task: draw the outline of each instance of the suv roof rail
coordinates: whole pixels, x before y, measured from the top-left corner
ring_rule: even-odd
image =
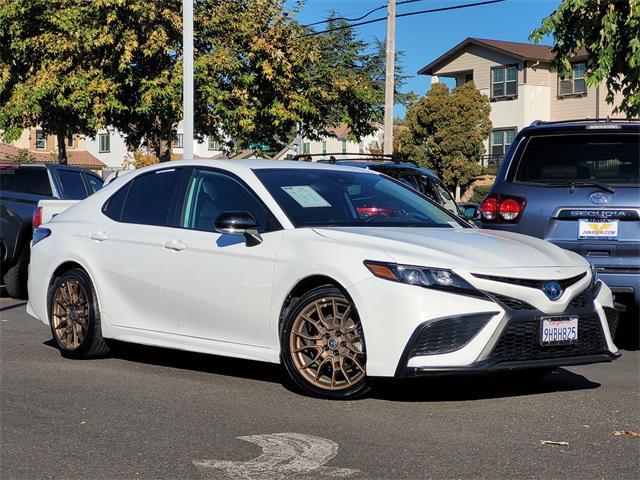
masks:
[[[618,123],[629,123],[636,122],[640,121],[640,118],[612,118],[608,117],[602,118],[589,118],[577,119],[561,120],[551,121],[539,120],[535,120],[529,125],[532,126],[549,125],[571,123],[587,123],[591,122]]]

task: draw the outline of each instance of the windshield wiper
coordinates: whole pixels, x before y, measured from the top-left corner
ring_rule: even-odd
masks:
[[[554,186],[569,186],[569,193],[574,193],[576,187],[597,187],[602,190],[609,193],[614,194],[616,189],[603,182],[589,181],[575,181],[571,182],[553,183],[549,185]]]

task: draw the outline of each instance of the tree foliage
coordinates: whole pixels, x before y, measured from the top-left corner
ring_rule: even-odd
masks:
[[[117,86],[108,69],[103,69],[99,60],[100,46],[104,40],[95,30],[83,28],[83,24],[78,19],[89,18],[92,13],[91,3],[74,0],[0,0],[0,131],[6,142],[17,139],[24,128],[40,125],[44,131],[57,136],[59,150],[58,159],[66,162],[65,138],[68,133],[93,133],[105,123],[113,112],[123,108],[116,96]]]
[[[7,140],[15,139],[24,127],[41,125],[45,131],[64,136],[71,132],[93,135],[100,128],[110,124],[125,134],[129,148],[134,149],[145,143],[162,161],[171,158],[171,138],[182,115],[182,0],[0,0],[0,129]],[[197,136],[211,135],[230,147],[244,148],[254,143],[274,151],[290,141],[300,125],[304,136],[315,138],[325,133],[327,128],[343,122],[349,125],[354,136],[359,137],[371,132],[371,121],[379,116],[376,92],[364,69],[349,69],[351,64],[345,53],[335,51],[341,42],[330,36],[311,36],[285,11],[284,0],[196,0],[194,16],[195,76],[195,128]]]
[[[606,80],[608,93],[606,99],[609,104],[614,104],[615,95],[619,93],[622,97],[621,103],[617,108],[630,117],[640,117],[640,0],[563,0],[556,10],[548,17],[543,20],[541,26],[533,31],[530,37],[533,41],[540,42],[545,35],[552,35],[554,39],[554,50],[557,56],[556,63],[561,73],[570,70],[570,59],[583,48],[587,51],[591,60],[586,73],[587,85],[595,86]]]
[[[491,132],[490,106],[488,97],[480,93],[471,81],[451,91],[442,83],[434,84],[427,95],[409,105],[406,116],[405,126],[399,130],[396,137],[394,150],[399,156],[413,160],[434,171],[449,188],[456,191],[465,189],[481,171],[480,161],[485,152],[483,142]]]

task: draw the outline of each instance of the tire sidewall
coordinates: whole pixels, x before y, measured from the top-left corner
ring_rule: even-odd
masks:
[[[88,275],[83,270],[75,268],[64,273],[53,282],[48,292],[48,297],[47,302],[48,306],[49,324],[53,340],[63,356],[74,358],[82,357],[92,345],[96,332],[96,323],[99,322],[99,310],[93,285]],[[63,282],[67,280],[75,280],[79,282],[85,293],[89,306],[89,312],[87,328],[87,332],[79,347],[73,350],[68,350],[59,341],[54,329],[53,318],[53,300],[55,293]]]
[[[308,382],[298,371],[293,361],[290,349],[290,335],[294,320],[303,309],[310,303],[319,299],[331,296],[336,297],[341,297],[351,304],[353,310],[357,313],[355,306],[351,300],[339,289],[333,286],[322,286],[314,289],[301,296],[285,313],[280,334],[281,354],[281,361],[289,377],[297,388],[303,392],[312,396],[330,399],[352,399],[363,395],[369,390],[369,383],[367,375],[353,386],[343,390],[335,391],[322,389],[315,386]]]

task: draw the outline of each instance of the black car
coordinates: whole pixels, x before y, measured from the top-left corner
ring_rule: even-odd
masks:
[[[425,195],[449,211],[456,215],[464,218],[464,213],[459,208],[451,194],[437,175],[430,170],[412,162],[395,160],[393,156],[358,154],[354,154],[355,158],[343,159],[335,158],[339,156],[350,156],[350,154],[335,153],[337,154],[322,154],[322,158],[314,161],[339,165],[363,168],[377,171],[402,182]],[[293,160],[310,160],[315,155],[298,155]]]
[[[56,164],[10,164],[0,164],[0,283],[4,283],[6,289],[10,296],[23,299],[26,295],[27,270],[30,254],[30,243],[32,236],[32,218],[39,201],[53,199],[80,200],[85,198],[102,187],[103,180],[91,171],[71,166]]]

